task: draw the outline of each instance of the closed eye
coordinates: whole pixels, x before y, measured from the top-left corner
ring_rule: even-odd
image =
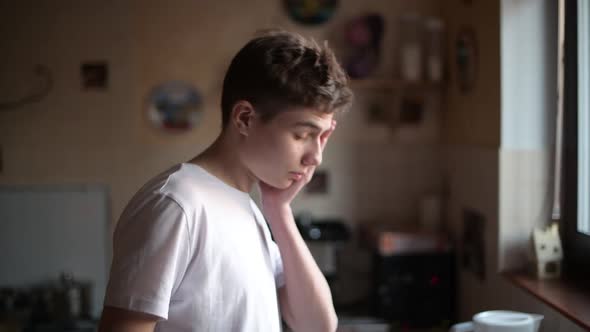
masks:
[[[302,133],[294,133],[294,136],[296,140],[302,140],[312,138],[317,138],[319,134],[315,132],[314,133],[308,132],[304,132]]]
[[[301,140],[306,138],[307,136],[307,134],[305,133],[294,133],[294,138],[297,140]]]
[[[316,124],[312,122],[306,121],[301,121],[294,124],[293,127],[296,129],[295,134],[296,139],[304,139],[310,137],[308,136],[313,136],[315,139],[320,133],[324,132],[322,128]]]

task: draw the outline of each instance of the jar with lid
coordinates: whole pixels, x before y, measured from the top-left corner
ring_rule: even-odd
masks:
[[[420,81],[423,77],[423,25],[420,18],[417,14],[409,13],[403,15],[400,20],[400,73],[402,79],[412,82]]]

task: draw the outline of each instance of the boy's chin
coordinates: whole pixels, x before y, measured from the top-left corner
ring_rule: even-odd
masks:
[[[272,187],[276,189],[286,189],[290,187],[293,183],[293,180],[272,181],[268,181],[260,180],[261,183],[263,183],[268,186]]]

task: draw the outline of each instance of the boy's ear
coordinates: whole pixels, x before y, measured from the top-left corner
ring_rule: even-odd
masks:
[[[231,119],[240,134],[247,136],[249,133],[253,121],[256,114],[254,109],[252,105],[247,101],[239,101],[234,104],[232,111]]]

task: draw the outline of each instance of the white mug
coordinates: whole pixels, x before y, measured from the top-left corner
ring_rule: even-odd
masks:
[[[541,320],[543,319],[543,315],[530,314],[512,311],[495,310],[493,311],[487,311],[479,313],[473,316],[473,321],[456,324],[452,326],[450,332],[538,332]]]

